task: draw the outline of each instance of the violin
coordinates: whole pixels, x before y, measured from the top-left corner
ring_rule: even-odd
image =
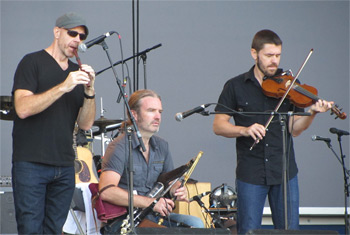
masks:
[[[302,85],[296,82],[299,75],[313,52],[313,49],[311,49],[295,77],[293,77],[291,71],[283,72],[282,74],[269,77],[264,77],[262,84],[263,93],[270,97],[281,98],[279,102],[274,111],[276,113],[286,98],[290,100],[295,106],[304,108],[309,106],[315,103],[320,99],[317,95],[317,89],[313,87],[306,85]],[[338,105],[334,105],[331,109],[332,110],[331,115],[336,113],[337,117],[335,118],[346,119],[347,115],[338,108]],[[265,129],[266,131],[274,116],[273,113],[268,120],[265,125]],[[257,138],[250,148],[251,151],[259,141]]]
[[[292,87],[286,97],[288,99],[296,106],[302,108],[306,108],[317,102],[320,98],[317,96],[318,92],[316,88],[305,84],[301,84],[295,81]],[[267,96],[276,98],[280,98],[284,96],[287,91],[295,78],[291,75],[288,74],[288,72],[285,72],[280,75],[276,75],[271,77],[264,77],[262,84],[263,93]],[[338,108],[339,106],[335,104],[331,109],[332,110],[331,115],[334,114],[337,116],[334,118],[346,119],[347,115]]]

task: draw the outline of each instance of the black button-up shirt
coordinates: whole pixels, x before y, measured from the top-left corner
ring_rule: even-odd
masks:
[[[268,127],[265,137],[251,150],[249,149],[255,141],[250,137],[238,137],[236,141],[237,161],[236,178],[244,182],[260,185],[270,185],[281,184],[282,180],[282,167],[283,147],[282,128],[279,116],[275,115]],[[215,111],[220,112],[231,112],[225,106],[233,110],[241,112],[269,112],[274,111],[280,99],[268,97],[264,94],[260,85],[254,75],[254,66],[246,73],[242,74],[227,81],[219,98]],[[252,115],[232,114],[236,125],[249,127],[256,122],[265,126],[271,115]],[[287,166],[289,179],[293,178],[298,172],[294,154],[293,141],[288,130],[288,117],[286,121],[287,142]],[[305,110],[295,107],[287,98],[277,112],[286,112],[290,111],[301,112]]]

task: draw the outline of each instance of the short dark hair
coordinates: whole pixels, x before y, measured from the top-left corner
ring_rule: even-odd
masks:
[[[282,41],[276,33],[270,30],[266,29],[265,29],[256,33],[253,39],[251,48],[254,49],[258,52],[263,48],[265,44],[269,44],[282,45]]]

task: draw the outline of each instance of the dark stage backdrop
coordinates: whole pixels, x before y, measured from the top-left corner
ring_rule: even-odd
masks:
[[[225,183],[234,187],[236,161],[235,140],[216,136],[212,131],[213,116],[204,116],[196,114],[178,122],[174,119],[175,114],[203,104],[216,102],[225,82],[230,78],[249,70],[254,62],[250,55],[251,40],[256,32],[264,28],[272,29],[280,35],[284,43],[281,67],[293,70],[295,75],[312,47],[315,51],[299,77],[302,82],[316,87],[323,98],[336,101],[349,115],[349,1],[140,1],[139,17],[140,21],[140,52],[161,43],[162,46],[148,53],[145,63],[141,60],[139,68],[140,88],[145,88],[144,78],[146,73],[147,87],[156,91],[162,96],[164,111],[160,135],[169,141],[176,167],[186,163],[201,151],[205,152],[191,177],[202,182],[210,182],[213,188]],[[66,12],[77,11],[86,17],[90,31],[88,40],[110,31],[117,31],[121,36],[124,59],[132,56],[132,1],[1,1],[1,95],[10,95],[15,69],[21,58],[27,53],[46,48],[52,41],[53,35],[52,31],[56,18]],[[318,115],[312,126],[295,140],[300,186],[300,206],[305,207],[342,207],[344,203],[344,185],[342,167],[324,142],[311,140],[312,134],[331,138],[334,150],[339,154],[339,148],[336,135],[328,133],[331,126],[349,131],[349,120],[336,120],[327,113]],[[102,98],[106,118],[117,119],[124,117],[123,104],[117,102],[119,91],[111,69],[97,76],[96,83],[97,119],[100,115]],[[1,120],[1,176],[10,176],[12,150],[11,143],[12,122]],[[106,54],[100,45],[94,45],[85,54],[80,54],[82,62],[89,64],[98,72],[109,65]],[[117,36],[113,35],[106,40],[113,62],[121,60],[121,50]],[[124,77],[120,65],[115,68],[119,79],[128,76],[132,78],[133,64],[130,60],[124,70]],[[344,135],[342,143],[348,168],[349,148],[349,137]],[[101,155],[101,145],[99,140],[94,140],[94,155]],[[212,111],[215,106],[211,106],[206,109]]]

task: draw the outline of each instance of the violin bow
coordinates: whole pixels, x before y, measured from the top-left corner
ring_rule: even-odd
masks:
[[[270,116],[270,117],[265,125],[265,129],[266,131],[268,127],[273,119],[275,115],[274,115],[279,109],[285,99],[289,93],[290,91],[293,87],[296,81],[304,67],[311,56],[313,52],[313,49],[311,49],[308,55],[305,59],[302,65],[299,69],[296,75],[291,83],[289,87],[283,96],[280,100],[276,107]],[[260,140],[257,138],[254,142],[252,146],[251,145],[250,150],[252,150],[258,142]]]

